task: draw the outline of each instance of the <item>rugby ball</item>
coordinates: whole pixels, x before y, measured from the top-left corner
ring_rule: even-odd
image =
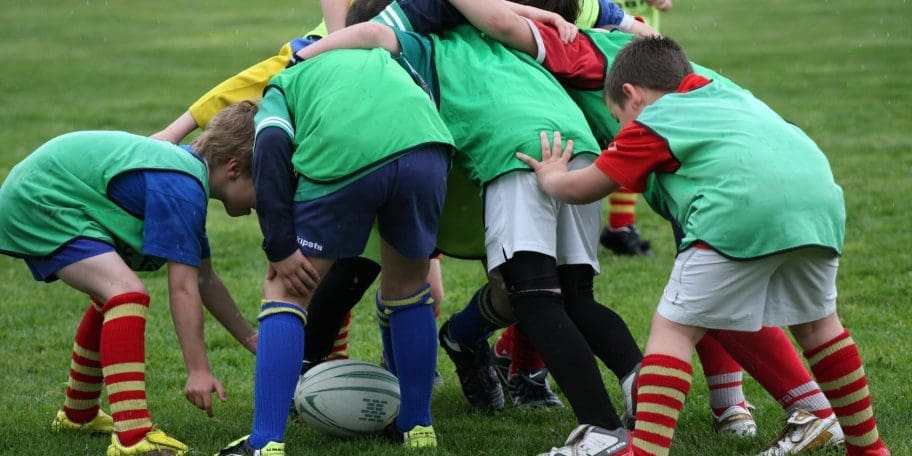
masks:
[[[360,435],[380,432],[399,415],[400,393],[397,377],[377,365],[355,360],[336,360],[321,363],[304,373],[300,378],[294,394],[294,406],[300,417],[311,427],[323,433],[340,437],[354,437]]]

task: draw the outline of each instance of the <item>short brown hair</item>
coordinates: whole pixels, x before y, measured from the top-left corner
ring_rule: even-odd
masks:
[[[254,117],[258,110],[258,104],[252,101],[243,101],[226,108],[215,115],[209,122],[205,131],[192,141],[191,145],[194,151],[205,159],[210,166],[217,166],[222,165],[233,159],[238,159],[245,177],[252,175],[251,165],[254,136]]]
[[[693,73],[693,68],[681,46],[670,38],[652,36],[650,37],[639,37],[630,42],[619,51],[606,78],[604,91],[606,96],[619,106],[623,106],[627,98],[623,91],[623,84],[627,83],[646,88],[664,92],[674,92],[687,75]]]
[[[359,0],[350,4],[345,21],[345,25],[348,26],[369,21],[382,12],[391,2],[391,0]]]

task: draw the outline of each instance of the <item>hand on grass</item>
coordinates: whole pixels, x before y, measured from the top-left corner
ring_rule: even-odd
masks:
[[[211,393],[215,392],[222,402],[227,402],[227,395],[223,387],[217,379],[208,371],[204,372],[200,371],[189,374],[185,387],[184,393],[187,400],[199,408],[205,411],[209,417],[213,417]]]

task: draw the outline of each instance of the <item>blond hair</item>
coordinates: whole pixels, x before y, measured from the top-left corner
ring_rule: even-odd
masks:
[[[254,137],[254,118],[259,106],[253,101],[243,101],[223,109],[210,120],[205,131],[192,141],[191,145],[194,151],[205,159],[210,166],[220,166],[232,159],[238,159],[242,173],[247,176],[252,175],[251,166]]]

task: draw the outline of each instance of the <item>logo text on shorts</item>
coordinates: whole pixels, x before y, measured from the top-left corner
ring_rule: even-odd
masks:
[[[297,241],[299,245],[303,247],[308,248],[319,251],[323,252],[323,245],[319,243],[311,241],[306,240],[300,237],[297,237]]]

